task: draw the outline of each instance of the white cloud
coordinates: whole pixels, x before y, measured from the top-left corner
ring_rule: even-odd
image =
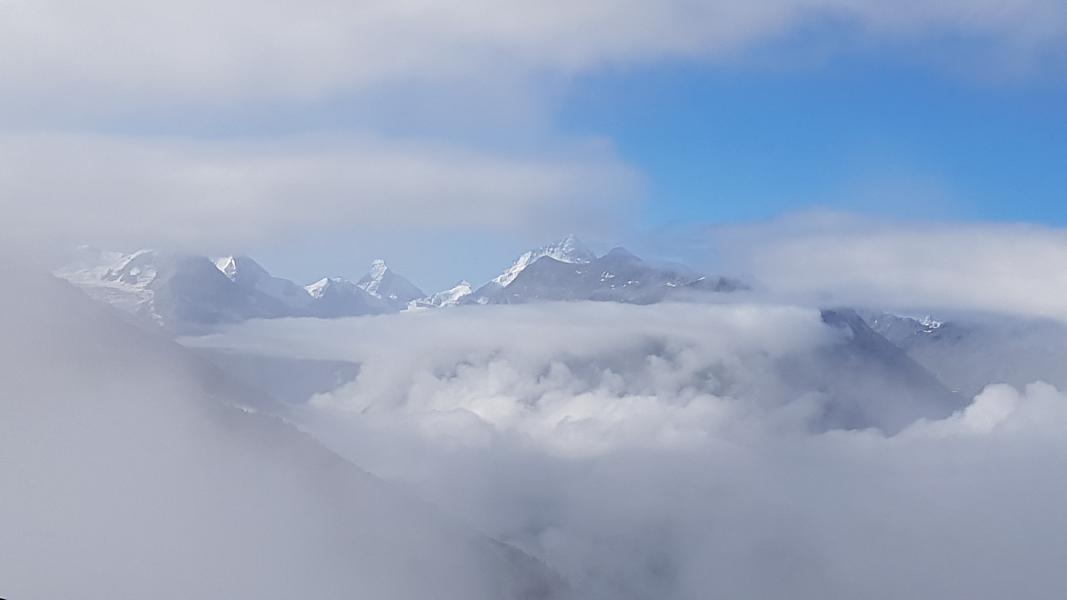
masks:
[[[818,214],[787,218],[768,224],[724,228],[712,234],[724,253],[734,261],[734,267],[752,274],[771,294],[820,303],[843,303],[909,310],[984,311],[1067,320],[1067,254],[1067,230],[1032,225],[880,222],[840,215]]]
[[[1032,50],[1059,38],[1064,33],[1065,9],[1057,0],[955,0],[933,3],[914,0],[889,4],[876,0],[676,0],[652,3],[613,0],[481,3],[468,1],[430,2],[426,0],[335,2],[330,0],[257,2],[240,0],[151,3],[117,0],[91,4],[74,0],[3,0],[0,24],[0,93],[7,103],[50,101],[75,95],[82,106],[103,100],[222,104],[269,97],[299,101],[399,82],[488,81],[506,74],[571,73],[611,64],[639,63],[668,58],[721,57],[756,45],[826,16],[847,21],[877,38],[914,38],[935,31],[988,38],[995,44]]]
[[[333,0],[253,2],[246,0],[167,2],[51,0],[0,0],[0,129],[61,134],[6,134],[0,141],[5,167],[0,176],[3,218],[24,237],[69,233],[80,222],[78,241],[126,230],[135,219],[140,240],[229,241],[274,236],[283,221],[298,236],[326,222],[342,227],[468,222],[473,230],[505,230],[520,221],[556,213],[556,230],[583,229],[589,214],[609,214],[638,194],[634,174],[608,151],[560,137],[544,119],[556,91],[575,73],[668,60],[723,60],[825,18],[844,22],[874,39],[903,39],[947,31],[988,41],[988,46],[1039,49],[1063,36],[1066,8],[1054,0],[971,1],[886,3],[873,0],[716,0],[541,2],[431,2],[424,0],[338,2]],[[242,130],[303,131],[313,128],[306,113],[343,113],[349,140],[325,147],[280,140],[217,141],[163,140],[136,132],[196,129],[223,136],[230,119],[245,120]],[[443,147],[424,141],[384,142],[392,128],[378,122],[381,115],[395,128],[420,136],[434,131],[458,142]],[[135,132],[122,137],[68,132],[117,130]],[[500,147],[540,147],[535,155]]]
[[[640,307],[610,303],[578,303],[541,306],[471,307],[374,319],[350,319],[326,322],[306,319],[254,322],[192,343],[234,345],[245,349],[359,362],[361,374],[353,383],[313,400],[326,409],[393,421],[398,410],[431,437],[487,443],[497,435],[513,435],[563,454],[595,454],[623,445],[685,444],[704,437],[724,419],[755,410],[775,411],[781,406],[773,389],[784,385],[773,372],[773,361],[834,342],[836,336],[822,324],[817,311],[788,307],[748,305],[663,305]],[[765,396],[758,404],[736,397],[762,388]],[[798,426],[812,413],[793,414]]]
[[[0,585],[6,598],[149,598],[175,600],[193,595],[211,600],[313,598],[491,599],[540,597],[522,590],[545,571],[406,493],[366,474],[274,418],[226,406],[255,397],[169,341],[137,328],[62,282],[37,274],[27,275],[0,260],[5,293],[0,296],[0,492]]]
[[[990,385],[975,397],[972,404],[948,418],[935,421],[920,420],[901,434],[905,437],[985,435],[992,434],[1009,437],[1019,435],[1057,435],[1062,424],[1067,421],[1067,402],[1059,391],[1051,385],[1041,382],[1028,384],[1022,391],[1009,385],[1002,384]]]
[[[663,305],[643,307],[582,303],[535,306],[487,307],[327,322],[307,320],[250,323],[202,341],[245,350],[360,361],[359,379],[286,415],[360,465],[402,481],[479,528],[527,550],[570,578],[576,597],[592,599],[750,597],[916,599],[965,598],[997,599],[1021,593],[1054,599],[1067,589],[1058,561],[1064,550],[1062,507],[1067,494],[1061,471],[1067,398],[1053,387],[1037,383],[1021,391],[1005,386],[991,386],[969,406],[939,421],[921,420],[894,437],[872,431],[813,431],[805,426],[817,405],[800,387],[789,390],[783,403],[767,401],[772,389],[736,384],[775,379],[773,358],[810,353],[834,339],[812,310],[766,305]],[[892,406],[901,400],[888,392],[872,400]]]
[[[564,213],[570,222],[609,228],[629,212],[641,179],[599,146],[560,148],[551,156],[491,153],[468,147],[381,139],[288,139],[228,141],[88,135],[11,135],[0,137],[0,207],[9,239],[59,238],[72,243],[156,244],[245,243],[288,234],[357,235],[387,227],[405,230],[462,228],[501,231],[554,229]]]

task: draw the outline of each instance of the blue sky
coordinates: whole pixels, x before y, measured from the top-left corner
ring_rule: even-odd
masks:
[[[890,55],[874,54],[835,58],[814,67],[737,69],[698,65],[664,66],[589,76],[573,89],[561,108],[561,120],[570,131],[603,134],[615,143],[621,156],[647,176],[649,201],[644,208],[649,224],[675,224],[699,220],[726,222],[769,218],[783,212],[819,207],[899,218],[1027,221],[1059,225],[1067,222],[1067,82],[1062,73],[1040,73],[995,82]]]

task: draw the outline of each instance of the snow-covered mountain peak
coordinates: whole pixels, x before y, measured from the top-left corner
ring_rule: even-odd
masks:
[[[511,283],[516,277],[532,263],[543,257],[550,257],[560,262],[572,264],[582,264],[591,262],[598,257],[591,251],[573,234],[569,234],[558,241],[524,253],[505,271],[491,281],[503,287]]]
[[[368,274],[372,277],[378,279],[384,276],[388,268],[385,260],[380,258],[379,258],[372,261],[369,272]]]
[[[138,287],[146,286],[154,281],[158,273],[158,264],[161,258],[157,251],[149,249],[144,249],[127,256],[121,263],[106,270],[101,279],[112,282]]]
[[[417,304],[425,306],[440,307],[454,306],[460,303],[461,299],[471,295],[473,291],[471,283],[466,280],[462,280],[450,289],[437,292],[428,298],[418,301]]]
[[[211,261],[226,277],[230,281],[237,281],[237,256],[221,256],[217,258],[212,258]]]
[[[425,295],[419,288],[387,266],[385,260],[379,258],[371,262],[369,271],[355,284],[361,289],[371,295],[387,302],[398,308],[405,306],[409,303],[423,297]]]
[[[576,263],[589,262],[596,258],[595,254],[587,248],[579,238],[573,234],[569,234],[556,242],[542,248],[545,252],[545,256],[549,256],[563,262],[572,262]]]
[[[369,270],[358,282],[357,286],[366,291],[372,295],[380,297],[379,290],[382,286],[384,280],[389,272],[389,268],[384,259],[379,258],[372,261]]]
[[[74,257],[55,273],[75,284],[95,298],[175,331],[191,330],[256,318],[304,317],[335,318],[468,304],[490,304],[547,301],[590,300],[647,303],[708,292],[726,292],[744,288],[743,284],[719,277],[710,279],[681,266],[648,263],[619,247],[599,258],[571,234],[551,244],[524,253],[504,274],[475,290],[466,280],[433,294],[425,294],[381,259],[374,259],[365,275],[357,281],[336,277],[326,277],[304,287],[288,279],[273,276],[252,258],[238,254],[216,257],[143,250],[129,254],[84,247],[74,249]],[[935,330],[941,325],[933,320],[914,321],[914,327]]]
[[[271,278],[269,272],[251,257],[240,255],[233,255],[211,259],[216,267],[228,278],[238,284],[254,285]]]
[[[89,282],[101,281],[109,273],[117,272],[131,258],[131,254],[114,251],[104,250],[88,245],[82,245],[75,248],[64,265],[57,270],[57,274],[69,280]]]
[[[340,277],[324,277],[318,281],[308,285],[304,288],[313,299],[321,299],[330,289],[343,289],[356,287],[353,283]]]
[[[237,269],[236,258],[233,256],[228,256],[224,257],[220,257],[213,259],[213,261],[217,268],[232,281],[236,278]]]

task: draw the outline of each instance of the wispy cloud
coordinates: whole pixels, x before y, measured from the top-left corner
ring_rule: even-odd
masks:
[[[1062,38],[1067,10],[1056,0],[901,2],[889,4],[875,0],[716,0],[645,3],[598,0],[583,2],[502,2],[490,7],[471,1],[429,2],[425,0],[338,2],[325,1],[264,3],[240,0],[151,3],[117,0],[92,5],[69,0],[5,1],[0,22],[0,91],[6,102],[76,93],[81,104],[99,100],[228,103],[276,97],[300,100],[398,82],[483,81],[505,74],[572,73],[611,64],[631,64],[673,58],[721,57],[757,45],[818,19],[838,19],[877,38],[910,39],[936,32],[986,38],[999,45],[1035,51]]]
[[[491,153],[470,147],[374,138],[296,138],[240,142],[99,135],[0,135],[0,208],[12,239],[41,237],[71,241],[109,240],[113,243],[192,244],[221,240],[237,245],[285,234],[323,233],[357,235],[387,227],[403,230],[464,228],[500,231],[555,231],[560,219],[608,228],[630,210],[641,178],[616,160],[607,148],[597,145],[558,147],[554,153],[523,154]]]
[[[819,303],[845,303],[916,310],[984,311],[1067,320],[1067,308],[1062,301],[1067,290],[1067,230],[1023,224],[974,224],[943,222],[880,221],[842,214],[814,213],[786,217],[770,223],[721,228],[711,234],[722,252],[733,260],[733,266],[754,276],[770,294]]]

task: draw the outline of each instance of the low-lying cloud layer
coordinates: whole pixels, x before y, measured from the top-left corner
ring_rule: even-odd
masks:
[[[361,375],[348,385],[312,400],[316,406],[388,420],[400,415],[421,423],[432,436],[478,445],[488,444],[498,435],[513,436],[564,454],[594,453],[621,445],[672,444],[703,438],[715,424],[755,410],[775,411],[782,383],[770,378],[774,361],[832,341],[835,333],[822,325],[817,311],[786,307],[669,305],[639,307],[610,303],[577,303],[507,307],[477,307],[397,316],[393,318],[322,321],[298,319],[254,322],[226,334],[190,341],[197,344],[221,344],[253,352],[276,351],[312,358],[347,360],[360,364]],[[764,404],[736,399],[736,395],[761,396]],[[762,382],[755,374],[768,374]]]
[[[877,221],[848,215],[810,214],[784,218],[771,223],[720,228],[710,235],[732,268],[748,273],[770,295],[807,302],[853,304],[906,310],[975,311],[1067,320],[1067,310],[1062,300],[1067,291],[1067,229],[1025,224],[988,224],[897,222]]]
[[[24,293],[0,295],[0,474],[0,594],[8,598],[207,598],[220,600],[239,598],[445,598],[458,600],[542,597],[557,581],[540,564],[456,522],[410,494],[366,474],[277,419],[227,406],[255,397],[169,340],[140,331],[106,306],[98,306],[72,287],[44,276],[23,277],[0,266],[2,279]]]
[[[842,341],[839,332],[822,324],[817,311],[779,306],[743,305],[724,306],[567,304],[465,309],[328,322],[305,320],[250,323],[192,343],[307,357],[355,360],[363,367],[355,381],[291,411],[288,416],[347,457],[376,473],[401,481],[486,532],[525,549],[567,577],[580,598],[788,597],[793,598],[1000,598],[1013,595],[1052,599],[1067,592],[1057,561],[1067,544],[1062,503],[1067,500],[1067,484],[1053,475],[1067,446],[1058,432],[1067,424],[1067,398],[1049,385],[989,387],[967,407],[943,419],[919,419],[892,437],[874,430],[823,430],[810,427],[820,401],[807,389],[781,390],[780,359]],[[874,400],[891,405],[900,399],[888,394]]]

